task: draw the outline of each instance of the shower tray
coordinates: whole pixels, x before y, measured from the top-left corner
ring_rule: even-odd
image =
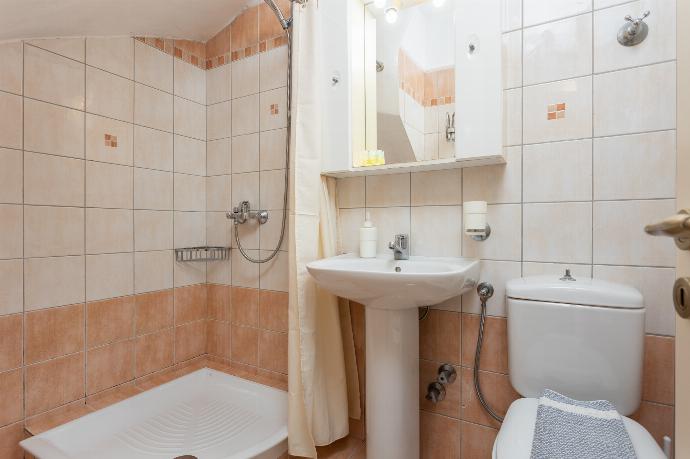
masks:
[[[160,458],[171,459],[179,457],[205,459],[275,459],[287,452],[287,396],[286,392],[210,369],[204,368],[21,442],[21,446],[39,459],[147,459]]]

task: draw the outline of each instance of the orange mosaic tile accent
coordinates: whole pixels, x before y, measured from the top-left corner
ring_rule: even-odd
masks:
[[[110,134],[105,133],[107,134],[104,134],[104,142],[106,147],[118,147],[117,136]]]
[[[279,113],[279,108],[278,104],[271,104],[270,109],[271,116],[272,115],[278,115]]]
[[[426,72],[403,50],[399,50],[398,61],[399,82],[400,88],[409,95],[416,101],[425,107],[449,104],[455,102],[455,72],[454,68],[440,69]]]
[[[566,103],[558,103],[556,104],[549,104],[547,107],[547,120],[554,120],[561,119],[565,118],[566,110]]]
[[[206,69],[206,44],[201,42],[186,40],[177,40],[154,37],[136,37],[134,38],[148,45],[156,48],[183,61],[202,69]]]

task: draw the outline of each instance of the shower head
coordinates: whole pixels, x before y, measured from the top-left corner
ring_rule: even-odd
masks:
[[[274,13],[279,21],[281,26],[284,30],[288,30],[292,22],[292,18],[285,19],[285,17],[276,3],[275,0],[264,0],[265,2]]]

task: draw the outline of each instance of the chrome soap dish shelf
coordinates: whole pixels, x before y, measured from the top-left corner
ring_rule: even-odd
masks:
[[[197,247],[179,248],[175,249],[175,253],[176,261],[181,262],[194,262],[213,261],[228,260],[230,249],[229,247],[209,246],[203,246],[201,247]]]

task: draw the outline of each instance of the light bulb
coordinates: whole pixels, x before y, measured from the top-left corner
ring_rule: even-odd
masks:
[[[393,7],[391,7],[385,10],[385,18],[388,23],[392,24],[396,22],[398,18],[398,12],[397,8]]]
[[[377,8],[383,8],[386,4],[386,0],[374,0],[374,6]]]
[[[433,2],[432,2],[435,7],[442,7],[445,3],[446,0],[433,0]]]

